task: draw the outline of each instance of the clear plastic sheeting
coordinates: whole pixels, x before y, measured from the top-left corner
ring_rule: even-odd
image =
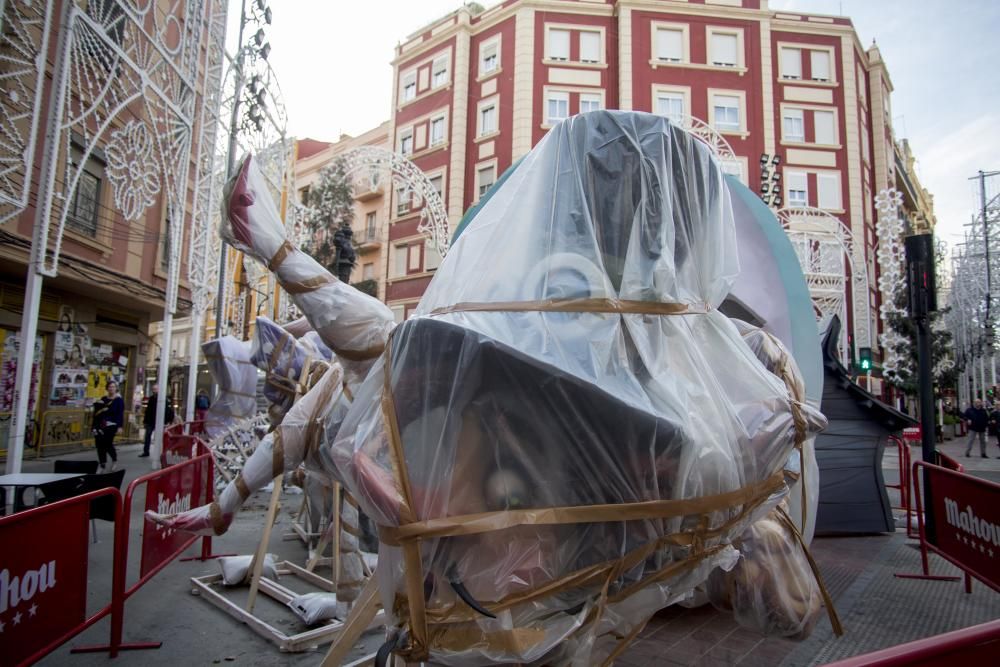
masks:
[[[398,651],[409,659],[461,665],[519,662],[593,664],[661,607],[686,598],[716,568],[732,569],[739,554],[730,544],[788,493],[783,468],[794,448],[825,423],[820,413],[796,400],[785,383],[762,365],[732,322],[717,310],[738,271],[732,215],[720,168],[706,146],[660,117],[642,113],[596,112],[573,117],[552,129],[487,202],[450,250],[417,309],[418,316],[398,325],[384,354],[358,389],[330,455],[360,507],[380,525],[379,583],[384,606],[405,638]]]
[[[299,393],[303,393],[313,363],[327,361],[313,343],[298,341],[293,335],[266,317],[257,317],[252,344],[250,358],[256,367],[265,372],[263,394],[270,404],[269,413],[272,423],[279,423],[292,405]]]
[[[810,544],[815,530],[819,493],[819,472],[815,452],[815,436],[805,438],[799,450],[791,453],[785,467],[792,481],[788,501],[788,514],[798,529],[806,545]],[[802,375],[790,352],[779,339],[762,329],[734,318],[734,323],[740,331],[744,341],[768,370],[783,379],[796,399],[802,402],[806,401],[806,389]]]
[[[219,393],[206,413],[205,422],[205,431],[209,440],[213,439],[227,432],[232,425],[253,417],[257,411],[256,394],[257,370],[250,359],[250,344],[230,336],[219,338],[202,344],[202,351],[209,369],[219,388]]]
[[[768,635],[799,637],[808,635],[821,614],[822,598],[816,577],[811,570],[804,552],[797,543],[788,522],[783,522],[777,509],[766,518],[751,525],[737,545],[741,552],[741,557],[737,565],[729,572],[719,570],[712,572],[708,582],[709,598],[718,609],[732,612],[740,625]]]
[[[220,233],[226,241],[263,264],[274,273],[278,281],[328,347],[335,351],[349,374],[366,372],[371,360],[380,354],[394,325],[393,315],[387,306],[376,299],[338,280],[311,257],[291,244],[274,201],[269,194],[267,184],[250,156],[244,159],[237,174],[227,184],[223,201],[222,222]]]
[[[324,464],[326,444],[338,430],[348,411],[349,402],[343,391],[343,372],[338,364],[329,367],[308,393],[297,400],[274,431],[265,435],[238,476],[223,489],[215,502],[177,514],[161,514],[149,511],[145,514],[150,520],[170,528],[203,535],[220,535],[227,531],[236,513],[251,494],[263,488],[275,478],[297,468],[304,462],[307,469],[322,472],[323,476],[336,479],[336,472],[329,464]]]

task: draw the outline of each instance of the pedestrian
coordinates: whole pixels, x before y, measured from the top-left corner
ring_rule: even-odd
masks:
[[[987,458],[986,449],[986,433],[989,421],[989,413],[984,409],[982,399],[976,398],[973,406],[966,410],[963,416],[970,431],[965,456],[969,457],[971,453],[974,441],[977,437],[980,444],[981,458]]]
[[[124,419],[124,400],[118,393],[118,384],[111,379],[106,386],[106,396],[94,402],[93,431],[100,467],[102,472],[106,471],[107,457],[111,458],[111,472],[116,469],[117,455],[114,445],[114,438]]]
[[[158,400],[158,387],[154,386],[151,394],[148,399],[143,418],[145,431],[143,452],[138,457],[148,457],[151,443],[151,439],[155,429],[156,417],[156,412]],[[174,421],[174,410],[172,406],[172,401],[168,398],[165,408],[164,425],[168,426]]]
[[[195,419],[198,421],[204,421],[208,410],[210,406],[210,402],[206,392],[203,388],[197,393],[195,405],[196,413]]]
[[[990,433],[994,436],[996,444],[1000,447],[1000,402],[996,402],[989,416]]]

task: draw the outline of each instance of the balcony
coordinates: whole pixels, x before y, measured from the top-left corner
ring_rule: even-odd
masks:
[[[384,192],[384,188],[380,182],[373,183],[368,180],[354,184],[353,193],[355,200],[362,202],[366,202],[383,196]]]
[[[374,251],[381,247],[382,243],[382,239],[380,235],[376,233],[360,233],[354,238],[356,248],[359,253],[363,254]]]

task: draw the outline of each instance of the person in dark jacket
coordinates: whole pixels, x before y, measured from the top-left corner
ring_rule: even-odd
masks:
[[[158,388],[154,385],[152,392],[147,401],[144,413],[144,427],[145,431],[143,452],[138,456],[143,457],[148,457],[152,436],[155,429],[156,413],[156,408],[158,400]],[[164,425],[169,425],[173,422],[175,417],[172,402],[168,398],[165,409]]]
[[[970,431],[965,454],[966,458],[970,456],[973,446],[974,440],[978,438],[980,445],[981,456],[987,459],[986,448],[986,433],[989,423],[989,413],[984,409],[982,400],[977,398],[974,402],[973,406],[966,410],[963,417],[966,421]]]
[[[989,415],[989,422],[990,432],[995,438],[996,443],[1000,448],[1000,402],[995,403],[993,408]]]
[[[102,472],[106,470],[107,458],[111,458],[111,471],[115,470],[117,462],[117,455],[114,445],[114,438],[118,430],[124,421],[124,400],[118,393],[118,384],[113,381],[107,381],[107,395],[94,403],[94,413],[92,425],[100,467]]]

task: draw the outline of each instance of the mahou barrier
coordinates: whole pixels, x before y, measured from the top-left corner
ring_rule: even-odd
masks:
[[[213,457],[208,452],[138,478],[129,485],[123,498],[117,489],[108,488],[0,518],[0,608],[0,665],[31,665],[106,616],[112,617],[109,644],[74,648],[71,652],[107,652],[114,658],[123,650],[158,648],[161,642],[123,643],[125,601],[199,539],[203,540],[200,560],[211,559],[211,538],[171,531],[144,519],[138,581],[127,587],[131,507],[138,489],[146,485],[145,508],[163,512],[178,512],[210,502],[213,496]],[[92,501],[111,496],[114,504],[114,560],[110,601],[94,614],[86,616],[90,509]],[[12,549],[6,545],[32,545],[28,548]]]
[[[903,667],[964,664],[971,665],[984,665],[993,664],[997,657],[997,649],[1000,645],[1000,619],[987,623],[887,648],[879,651],[850,658],[829,664],[825,667]]]
[[[201,560],[211,559],[211,537],[201,537],[167,529],[144,518],[140,560],[140,577],[133,585],[125,587],[128,561],[128,537],[130,530],[132,502],[137,490],[146,484],[145,509],[161,512],[180,512],[212,501],[213,492],[213,457],[209,454],[203,454],[166,468],[149,473],[131,482],[126,491],[123,503],[125,510],[116,528],[115,563],[113,578],[111,631],[109,644],[73,648],[72,653],[109,652],[110,657],[116,657],[120,649],[159,648],[160,642],[126,644],[122,642],[124,626],[124,602],[160,571],[197,541],[202,540]]]
[[[0,545],[4,545],[0,563],[0,663],[25,666],[40,659],[62,644],[111,613],[113,606],[111,601],[90,617],[86,615],[90,509],[92,501],[108,496],[113,498],[116,526],[121,523],[121,497],[117,489],[108,488],[0,518]],[[13,545],[30,545],[30,548],[11,548]]]
[[[957,471],[919,461],[913,464],[912,474],[918,521],[923,572],[919,574],[896,574],[895,577],[940,580],[957,580],[957,577],[930,575],[928,553],[933,552],[964,571],[966,592],[971,592],[971,575],[1000,593],[1000,485]],[[926,523],[920,490],[920,470],[928,487],[931,506],[927,508],[930,524]]]
[[[194,458],[198,453],[198,446],[205,447],[204,442],[200,436],[204,431],[204,421],[194,421],[181,424],[176,424],[164,429],[161,457],[161,466],[165,468],[171,465]]]

